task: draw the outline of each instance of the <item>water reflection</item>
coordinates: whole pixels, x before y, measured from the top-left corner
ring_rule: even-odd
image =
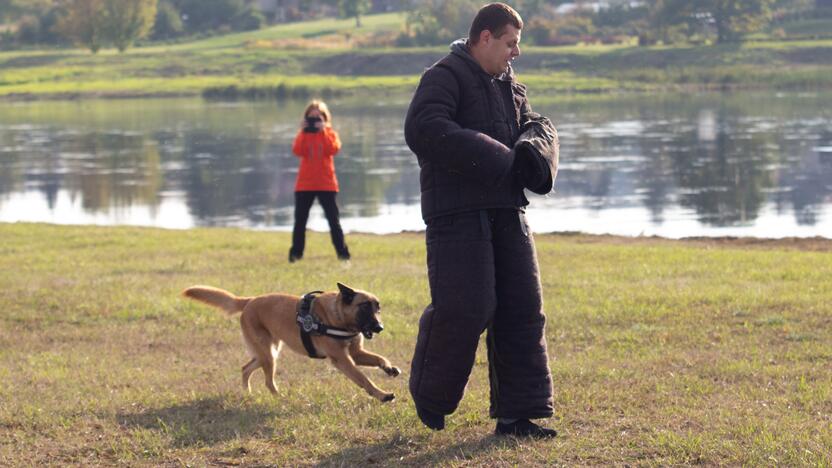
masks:
[[[724,234],[767,236],[832,234],[832,95],[785,95],[739,94],[560,100],[537,105],[535,109],[554,118],[562,136],[562,164],[555,196],[532,198],[532,226],[538,231],[565,230],[679,236]],[[8,103],[0,110],[0,221],[40,221],[66,223],[154,225],[166,227],[223,226],[288,229],[292,223],[293,188],[298,163],[289,150],[305,102],[271,103],[210,103],[195,99]],[[418,166],[404,143],[401,127],[407,104],[405,100],[372,105],[356,100],[332,101],[335,123],[345,144],[335,163],[341,184],[342,223],[347,230],[386,232],[420,228]],[[314,209],[309,227],[326,229],[322,213]]]

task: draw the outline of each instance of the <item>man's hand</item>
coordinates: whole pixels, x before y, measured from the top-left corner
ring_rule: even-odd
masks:
[[[520,144],[515,149],[515,158],[514,165],[515,173],[518,175],[523,186],[532,190],[548,182],[549,175],[550,171],[547,163],[530,144]]]

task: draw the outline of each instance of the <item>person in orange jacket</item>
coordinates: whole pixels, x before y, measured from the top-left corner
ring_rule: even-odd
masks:
[[[312,100],[306,108],[301,126],[293,145],[293,154],[301,160],[295,188],[295,206],[292,245],[289,252],[289,263],[299,260],[303,257],[305,242],[305,233],[309,212],[316,197],[323,209],[330,228],[331,239],[339,260],[350,260],[350,253],[344,239],[344,235],[340,224],[338,207],[335,200],[339,189],[333,159],[342,146],[337,132],[332,127],[332,120],[330,111],[324,101]]]

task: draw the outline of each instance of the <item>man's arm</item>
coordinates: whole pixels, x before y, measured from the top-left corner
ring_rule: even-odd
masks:
[[[515,171],[524,187],[538,194],[547,194],[553,189],[558,167],[559,157],[559,141],[557,131],[550,120],[532,111],[525,94],[525,88],[519,85],[517,90],[522,97],[522,102],[520,110],[521,135],[515,144],[516,157],[515,166]]]
[[[405,122],[405,138],[408,145],[420,159],[431,162],[445,169],[486,185],[500,185],[509,179],[514,158],[514,151],[496,140],[478,131],[462,128],[454,119],[459,101],[459,88],[452,72],[442,67],[433,67],[424,74],[409,108]]]

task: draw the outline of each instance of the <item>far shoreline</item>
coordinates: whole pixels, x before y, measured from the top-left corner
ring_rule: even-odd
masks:
[[[189,98],[201,99],[207,102],[283,102],[307,99],[320,96],[329,99],[337,98],[390,97],[406,98],[411,96],[415,88],[405,88],[392,86],[362,90],[325,90],[319,93],[301,92],[294,95],[277,97],[266,88],[262,91],[255,89],[242,89],[236,93],[218,95],[206,90],[155,92],[112,91],[53,93],[49,92],[37,93],[20,93],[0,94],[0,102],[22,103],[31,102],[84,101],[104,100],[177,99]],[[668,96],[692,93],[716,95],[749,92],[806,93],[822,93],[832,91],[832,82],[827,86],[799,87],[777,87],[753,85],[678,85],[660,86],[650,89],[619,88],[615,89],[553,90],[536,91],[533,96],[539,101],[556,100],[574,98],[605,99],[632,96],[652,96],[659,95]]]
[[[589,244],[634,245],[660,245],[677,244],[709,248],[772,249],[823,252],[832,252],[832,238],[818,235],[802,237],[792,236],[777,238],[770,238],[751,236],[690,236],[675,238],[652,235],[643,235],[631,236],[615,234],[601,234],[573,231],[534,232],[535,237],[546,238],[561,238]],[[62,224],[45,222],[13,221],[13,222],[3,221],[0,226],[41,226],[54,228],[102,230],[182,231],[221,230],[244,231],[267,234],[291,235],[291,230],[271,228],[256,228],[232,226],[203,226],[179,228],[131,225]],[[394,233],[378,233],[359,231],[346,232],[348,236],[369,237],[382,237],[386,238],[424,236],[426,230],[405,230]],[[307,229],[311,234],[328,236],[328,232]]]

